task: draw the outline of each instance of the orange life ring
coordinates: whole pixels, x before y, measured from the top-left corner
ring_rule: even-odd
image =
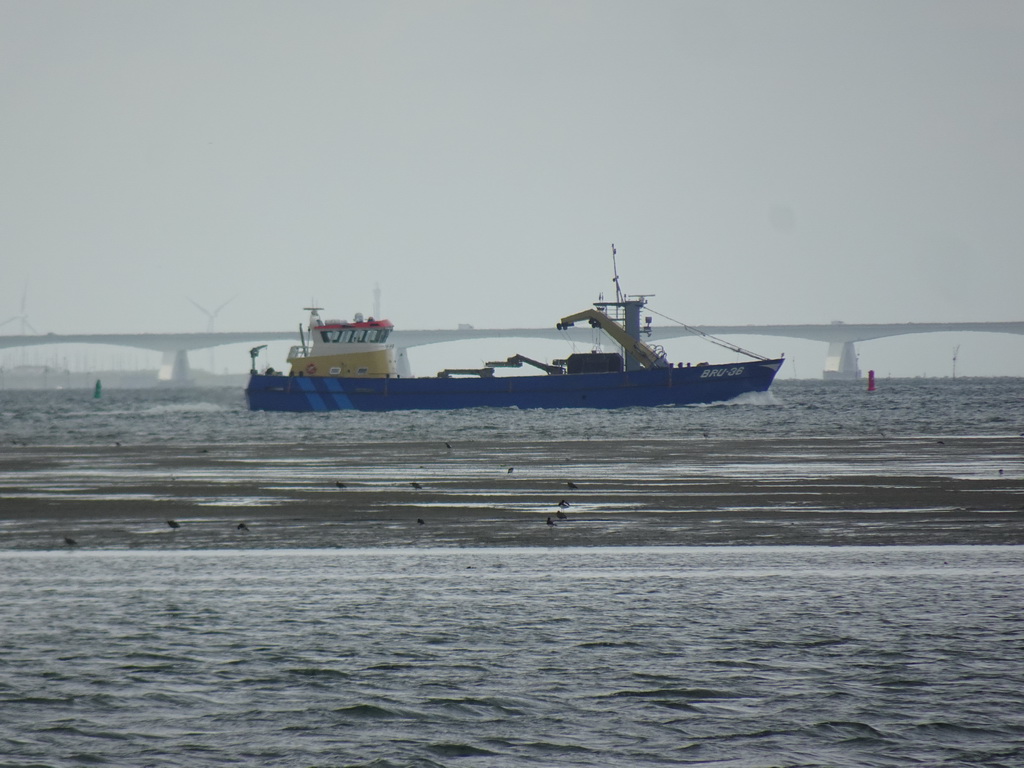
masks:
[[[317,372],[317,368],[315,364],[311,363],[307,365],[305,370],[308,375],[312,375]]]

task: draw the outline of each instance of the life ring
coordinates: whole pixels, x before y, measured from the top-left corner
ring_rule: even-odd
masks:
[[[317,372],[317,368],[315,364],[311,363],[307,365],[305,370],[308,375],[313,375]]]

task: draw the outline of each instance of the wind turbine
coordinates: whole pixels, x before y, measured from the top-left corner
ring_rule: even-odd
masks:
[[[237,297],[237,294],[222,304],[215,310],[212,312],[189,297],[189,301],[200,310],[208,317],[207,329],[208,334],[214,332],[214,323],[215,319],[221,310]]]
[[[27,335],[26,330],[31,331],[34,335],[39,333],[29,322],[26,308],[27,302],[27,283],[23,290],[20,307],[20,314],[15,315],[0,323],[0,328],[16,320],[20,320],[20,335]]]
[[[236,295],[224,302],[212,312],[189,297],[189,301],[200,310],[208,316],[207,333],[213,333],[214,329],[215,319],[222,309],[223,309],[237,297],[237,293]],[[215,366],[215,358],[213,348],[210,349],[210,371],[212,374],[216,373]]]

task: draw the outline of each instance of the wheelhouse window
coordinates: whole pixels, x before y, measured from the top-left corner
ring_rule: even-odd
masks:
[[[390,335],[390,328],[373,328],[369,329],[329,329],[319,331],[324,342],[333,343],[384,343]]]

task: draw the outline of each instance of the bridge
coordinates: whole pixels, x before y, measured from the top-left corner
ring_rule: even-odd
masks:
[[[860,377],[855,343],[882,338],[911,334],[964,331],[1024,335],[1024,321],[1004,322],[971,322],[880,324],[850,324],[839,322],[815,325],[654,326],[648,339],[655,342],[697,334],[705,334],[717,337],[759,335],[795,338],[828,343],[823,376],[827,379],[855,379]],[[235,344],[264,343],[274,341],[297,341],[295,331],[248,332],[75,334],[0,335],[0,349],[57,344],[97,344],[129,347],[161,352],[163,356],[158,378],[164,381],[186,383],[190,376],[188,353],[195,350]],[[400,353],[400,363],[408,364],[403,351],[413,347],[471,339],[512,338],[569,339],[582,342],[593,338],[590,328],[572,328],[560,331],[552,328],[484,329],[462,326],[456,329],[416,330],[395,330],[391,337]]]
[[[943,332],[976,332],[1024,335],[1024,321],[880,324],[848,324],[837,321],[826,325],[755,325],[739,326],[697,326],[698,330],[713,336],[760,335],[795,338],[826,342],[828,346],[823,374],[824,379],[860,379],[855,343],[902,335]],[[655,328],[652,338],[676,338],[690,333],[684,328]]]

